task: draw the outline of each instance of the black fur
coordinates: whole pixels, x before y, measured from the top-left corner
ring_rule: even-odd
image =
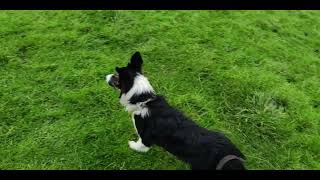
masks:
[[[228,155],[234,155],[239,157],[245,159],[244,155],[240,151],[224,134],[208,130],[198,125],[193,121],[182,113],[169,105],[164,97],[156,95],[152,93],[142,93],[144,94],[135,95],[128,101],[132,104],[140,103],[152,99],[144,105],[148,108],[149,115],[143,118],[139,115],[134,116],[136,127],[144,145],[149,147],[153,145],[158,145],[187,163],[189,163],[194,170],[201,169],[215,169],[221,159]],[[130,61],[126,67],[120,68],[116,67],[119,77],[117,84],[119,84],[119,88],[121,91],[120,95],[129,91],[132,87],[135,76],[142,73],[141,67],[143,62],[140,53],[136,52],[132,57]],[[222,169],[227,170],[243,170],[246,168],[241,160],[231,160],[224,164]]]
[[[135,115],[135,119],[136,127],[144,145],[148,146],[157,145],[164,148],[166,150],[191,165],[192,169],[215,169],[219,161],[224,157],[228,155],[235,155],[244,159],[244,156],[227,137],[222,134],[222,133],[210,131],[199,126],[180,112],[169,105],[163,97],[157,96],[154,100],[147,103],[146,105],[149,110],[149,116],[143,118],[139,115]],[[238,160],[230,160],[222,169],[245,169],[245,168],[242,162]]]

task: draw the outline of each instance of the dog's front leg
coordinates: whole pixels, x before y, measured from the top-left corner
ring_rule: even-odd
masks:
[[[129,147],[134,150],[140,152],[147,152],[150,148],[146,146],[142,143],[142,139],[140,137],[139,140],[137,142],[133,141],[129,141],[128,144],[129,142]]]
[[[139,111],[132,113],[132,118],[134,127],[139,138],[137,142],[133,141],[129,141],[129,147],[134,150],[140,152],[148,152],[152,144],[151,143],[151,139],[150,130],[147,128],[145,119],[142,118]]]

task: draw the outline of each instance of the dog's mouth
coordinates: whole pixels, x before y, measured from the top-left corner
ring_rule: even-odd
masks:
[[[120,89],[119,76],[118,74],[113,74],[111,75],[107,75],[106,79],[108,84],[113,87],[117,89]]]

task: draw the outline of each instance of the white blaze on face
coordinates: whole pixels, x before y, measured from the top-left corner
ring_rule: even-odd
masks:
[[[114,74],[110,74],[106,76],[106,82],[109,83],[113,75]]]

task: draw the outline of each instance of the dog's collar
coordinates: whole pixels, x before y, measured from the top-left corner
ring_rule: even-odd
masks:
[[[241,158],[234,155],[228,155],[226,156],[220,160],[217,166],[216,165],[216,170],[221,170],[223,167],[228,161],[236,159],[242,161],[240,162],[244,162],[245,160]]]

